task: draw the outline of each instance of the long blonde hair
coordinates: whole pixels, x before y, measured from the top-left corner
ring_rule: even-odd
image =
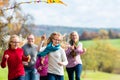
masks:
[[[79,42],[79,35],[77,31],[74,31],[70,33],[70,40],[69,42],[72,46],[73,43],[72,36],[74,33],[77,37],[77,42]]]
[[[18,37],[15,33],[14,35],[11,35],[8,43],[8,48],[11,48],[11,44],[10,43],[14,38],[18,38],[19,40],[19,35]]]

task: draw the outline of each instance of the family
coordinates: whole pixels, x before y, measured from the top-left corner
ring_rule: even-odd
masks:
[[[86,51],[85,47],[84,49],[82,44],[79,40],[79,36],[77,32],[76,31],[72,31],[74,32],[71,32],[69,36],[70,36],[68,44],[66,45],[67,47],[65,50],[61,45],[62,39],[63,41],[63,36],[58,32],[54,32],[49,35],[48,39],[47,39],[45,34],[41,36],[41,39],[39,45],[37,45],[33,42],[35,42],[35,37],[33,34],[29,34],[27,37],[27,43],[20,47],[20,40],[18,36],[16,35],[11,35],[11,36],[8,43],[8,49],[4,51],[4,52],[1,63],[0,64],[2,68],[5,68],[7,65],[8,71],[8,80],[64,80],[64,71],[66,70],[68,77],[69,80],[79,80],[81,79],[82,65],[82,61],[80,56],[86,52]]]

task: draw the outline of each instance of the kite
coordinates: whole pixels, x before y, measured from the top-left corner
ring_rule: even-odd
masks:
[[[66,5],[65,3],[60,0],[47,0],[47,3],[58,3]]]

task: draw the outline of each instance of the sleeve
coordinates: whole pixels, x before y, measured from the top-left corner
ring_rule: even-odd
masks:
[[[47,55],[46,47],[42,47],[39,51],[37,55],[38,57],[42,57],[46,55]]]
[[[24,61],[29,62],[30,60],[30,56],[25,56],[24,51],[22,48],[22,61]]]
[[[76,53],[80,54],[84,53],[83,48],[83,47],[82,43],[79,43],[75,50]]]
[[[30,58],[25,56],[23,53],[22,60],[23,61],[29,62],[30,60]]]
[[[62,52],[62,62],[64,66],[68,64],[68,62],[64,49]]]
[[[1,63],[1,67],[4,68],[6,67],[7,63],[8,58],[7,60],[5,57],[6,52],[4,52]]]
[[[44,43],[44,41],[41,41],[39,45],[38,46],[38,50],[37,48],[38,52],[39,52],[42,47]]]

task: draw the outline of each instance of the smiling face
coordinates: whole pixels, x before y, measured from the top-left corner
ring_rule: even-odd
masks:
[[[34,35],[30,34],[27,38],[28,42],[28,44],[31,44],[29,45],[34,44],[35,39],[34,41]]]
[[[62,39],[62,35],[60,33],[56,32],[55,32],[53,33],[52,33],[48,39],[47,43],[48,45],[51,41],[52,42],[54,46],[58,45],[58,43],[59,45]]]
[[[55,35],[52,40],[54,46],[58,45],[58,43],[59,45],[61,41],[61,37],[59,35]]]
[[[77,32],[72,32],[70,35],[71,40],[75,42],[77,42],[79,40],[79,36]]]
[[[19,46],[20,41],[18,36],[16,35],[12,35],[9,42],[9,48],[13,49],[17,49]]]

